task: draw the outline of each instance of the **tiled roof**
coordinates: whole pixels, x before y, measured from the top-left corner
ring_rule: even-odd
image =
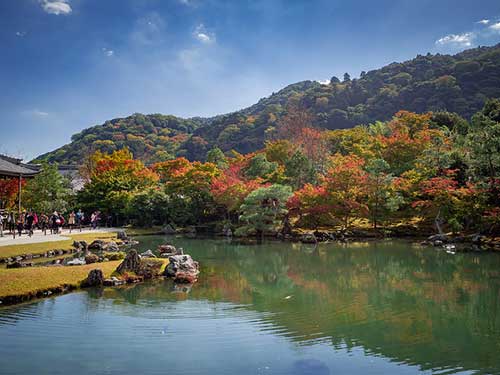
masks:
[[[15,159],[1,155],[0,156],[0,176],[17,176],[22,175],[27,177],[37,175],[38,171],[28,168],[22,165],[18,159]]]

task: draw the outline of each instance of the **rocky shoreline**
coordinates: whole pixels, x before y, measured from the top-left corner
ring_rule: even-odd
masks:
[[[65,284],[31,292],[0,297],[0,306],[12,305],[29,301],[36,298],[42,298],[54,295],[67,293],[81,288],[96,287],[112,287],[136,283],[159,278],[169,278],[176,284],[192,285],[198,281],[199,265],[189,254],[184,254],[182,248],[178,249],[171,245],[160,245],[157,250],[160,255],[160,259],[150,250],[140,254],[135,249],[131,249],[122,257],[122,261],[116,268],[110,277],[105,277],[103,272],[100,268],[91,269],[85,279],[76,284]],[[109,261],[102,255],[110,252],[116,254],[125,246],[139,243],[126,238],[119,246],[115,241],[108,241],[96,240],[89,245],[84,241],[75,241],[73,245],[74,249],[68,250],[66,254],[75,254],[78,256],[65,265],[57,264],[62,267],[68,267]],[[34,267],[21,261],[31,258],[24,256],[20,256],[18,261],[16,258],[9,268],[17,268]],[[53,251],[49,253],[58,254]]]

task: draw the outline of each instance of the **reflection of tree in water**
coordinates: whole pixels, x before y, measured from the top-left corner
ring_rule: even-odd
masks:
[[[176,245],[184,247],[203,266],[200,280],[188,295],[171,294],[171,286],[163,282],[147,283],[122,290],[118,289],[111,291],[114,299],[129,303],[145,301],[152,306],[185,298],[242,303],[252,310],[268,313],[263,320],[283,329],[283,335],[298,343],[306,345],[316,339],[328,339],[336,348],[362,345],[369,352],[382,355],[399,362],[418,365],[423,369],[459,367],[466,369],[488,368],[490,372],[500,372],[498,355],[500,348],[500,258],[494,254],[485,255],[459,254],[453,256],[430,249],[412,249],[402,243],[377,243],[360,246],[321,245],[316,249],[289,244],[271,243],[260,245],[235,245],[220,241],[177,240]]]

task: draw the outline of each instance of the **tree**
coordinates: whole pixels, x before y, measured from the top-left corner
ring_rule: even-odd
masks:
[[[165,192],[169,198],[172,220],[178,224],[197,224],[208,218],[214,213],[215,205],[210,191],[212,182],[221,172],[214,163],[191,162],[184,158],[179,158],[173,160],[160,163],[153,166],[154,171],[158,173]]]
[[[53,164],[43,163],[40,173],[26,183],[23,195],[23,205],[28,209],[33,210],[39,213],[52,213],[53,211],[66,212],[70,209],[73,202],[73,190],[72,192],[70,181],[61,175],[58,171],[57,164]]]
[[[298,149],[285,163],[285,175],[289,184],[296,188],[300,188],[306,183],[311,183],[315,181],[316,173],[313,165],[311,161]]]
[[[165,224],[171,220],[169,213],[169,204],[168,197],[162,189],[158,187],[149,187],[134,194],[131,198],[126,209],[128,218],[132,220],[135,225],[151,227],[156,224],[159,225]]]
[[[259,153],[251,158],[248,163],[248,165],[245,170],[245,176],[251,179],[260,178],[266,179],[274,172],[276,171],[278,167],[277,163],[268,161],[264,153]]]
[[[299,217],[296,225],[308,228],[316,229],[321,225],[329,225],[334,222],[334,218],[332,214],[334,209],[329,198],[329,194],[325,186],[315,186],[311,184],[307,184],[299,190],[295,191],[293,195],[287,202],[287,206],[292,217]]]
[[[324,177],[323,185],[328,192],[328,201],[332,208],[332,214],[340,219],[345,229],[349,227],[352,219],[355,217],[362,217],[366,215],[368,211],[366,200],[366,192],[363,188],[366,186],[367,174],[363,169],[364,160],[354,155],[343,156],[338,153],[331,158],[331,165],[327,173]]]
[[[287,214],[286,202],[292,194],[291,187],[275,184],[268,187],[262,187],[250,193],[245,199],[240,208],[241,212],[240,220],[247,224],[242,227],[238,228],[236,234],[249,234],[254,233],[261,238],[266,233],[273,232],[277,232],[284,216]]]
[[[7,178],[5,179],[0,179],[0,209],[11,209],[15,208],[15,205],[18,198],[19,186],[19,178]],[[26,183],[26,179],[21,179],[22,188]]]
[[[94,166],[91,172],[90,180],[81,191],[78,192],[77,199],[84,209],[91,210],[102,210],[106,212],[117,216],[126,214],[126,210],[133,196],[137,192],[156,185],[159,179],[158,175],[138,160],[134,160],[132,153],[126,149],[122,149],[109,154],[104,154],[100,152],[96,152],[92,157]]]
[[[237,161],[231,163],[229,167],[218,176],[213,179],[211,186],[211,194],[216,203],[224,207],[227,214],[237,213],[244,200],[250,192],[251,192],[262,186],[262,179],[259,178],[251,180],[245,179],[242,172],[242,163]]]
[[[469,159],[469,164],[475,180],[488,180],[492,189],[495,188],[494,183],[496,179],[500,178],[500,100],[489,100],[485,105],[482,111],[473,116],[466,143],[470,150]],[[498,192],[498,187],[493,190]]]
[[[345,74],[344,72],[343,78],[343,82],[350,82],[351,80],[350,74],[346,72]]]
[[[214,164],[220,169],[224,169],[227,168],[228,164],[226,156],[224,154],[220,148],[216,147],[213,147],[207,154],[207,159],[206,157],[207,162]]]
[[[397,210],[402,201],[402,197],[395,193],[393,183],[393,178],[389,173],[390,168],[389,164],[382,159],[372,159],[365,168],[368,174],[367,176],[365,190],[367,194],[367,203],[373,227],[376,228],[379,222],[387,217],[389,213]]]

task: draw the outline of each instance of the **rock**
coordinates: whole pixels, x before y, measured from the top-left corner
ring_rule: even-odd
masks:
[[[141,260],[139,255],[135,249],[132,249],[127,255],[122,263],[117,267],[116,272],[120,273],[124,273],[128,271],[137,273],[137,272],[140,268],[141,264]]]
[[[99,262],[99,257],[97,255],[93,254],[87,254],[89,255],[85,256],[85,262],[86,264],[90,264]]]
[[[105,250],[109,252],[118,252],[120,250],[118,246],[115,242],[111,241],[112,242],[108,242],[104,247],[104,251]]]
[[[123,285],[127,282],[124,280],[119,279],[116,277],[112,277],[108,279],[103,280],[105,281],[102,283],[106,286],[116,286]]]
[[[158,250],[160,254],[176,254],[177,249],[176,248],[175,246],[166,244],[164,245],[162,245],[158,246]]]
[[[139,268],[136,272],[137,275],[142,277],[145,279],[149,279],[160,276],[161,274],[161,269],[163,265],[163,262],[159,260],[153,259],[141,259],[140,267]]]
[[[485,240],[485,236],[479,234],[475,234],[470,237],[473,244],[480,245]]]
[[[140,254],[142,256],[140,257],[151,258],[156,258],[156,255],[150,250],[148,250]]]
[[[103,251],[106,245],[105,241],[101,240],[94,240],[88,247],[89,250],[102,251]]]
[[[444,242],[440,240],[434,240],[432,243],[432,245],[436,247],[441,246],[445,243]]]
[[[123,252],[114,252],[106,254],[105,255],[108,260],[120,260],[125,258],[126,254]]]
[[[129,238],[126,233],[125,231],[119,231],[117,234],[117,238],[118,240],[127,241]]]
[[[303,234],[300,240],[303,243],[316,244],[318,241],[316,237],[313,233],[307,233]]]
[[[168,257],[169,263],[164,272],[164,275],[174,279],[174,281],[182,283],[193,283],[197,281],[197,277],[199,273],[199,264],[190,257],[192,256],[185,254],[187,255],[176,255]]]
[[[14,261],[16,262],[8,263],[5,267],[9,269],[14,268],[20,268],[33,267],[33,263],[31,262],[26,262]]]
[[[100,286],[104,285],[104,276],[102,270],[98,269],[94,269],[89,272],[89,273],[86,280],[83,282],[83,286],[89,287],[93,287]]]
[[[449,237],[443,234],[436,234],[428,237],[427,240],[432,243],[436,242],[437,241],[441,241],[441,243],[444,243],[449,241]]]
[[[169,224],[168,224],[162,229],[163,233],[164,233],[168,235],[175,234],[176,232],[174,228]]]
[[[85,265],[86,263],[84,259],[80,258],[76,258],[67,262],[66,264],[69,266]]]
[[[179,248],[175,251],[175,255],[184,255],[184,253],[183,248]]]

